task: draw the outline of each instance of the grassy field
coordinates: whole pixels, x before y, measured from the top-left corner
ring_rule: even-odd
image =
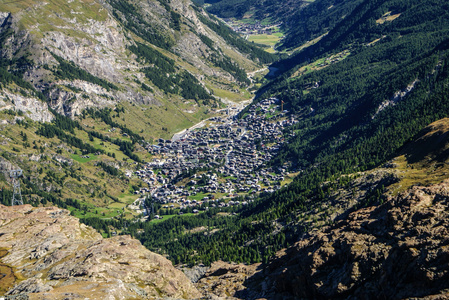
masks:
[[[282,36],[278,36],[283,34],[279,33],[276,33],[278,34],[269,35],[265,34],[251,35],[248,37],[248,41],[273,47],[275,45],[279,42]]]
[[[98,159],[97,158],[97,156],[93,154],[89,154],[88,156],[90,157],[86,158],[88,157],[82,157],[85,155],[81,155],[73,154],[72,153],[71,158],[81,163],[85,163],[90,161]]]
[[[209,90],[213,90],[215,96],[216,96],[222,99],[226,99],[234,102],[238,102],[247,100],[251,99],[252,95],[245,89],[241,89],[236,85],[231,88],[234,89],[238,89],[240,93],[237,93],[227,89],[214,87],[212,84],[207,84],[206,86]]]
[[[201,201],[199,200],[201,200],[209,194],[207,193],[197,193],[196,195],[188,196],[188,199],[193,200]]]
[[[278,31],[271,34],[261,34],[249,35],[248,37],[248,41],[267,46],[269,46],[269,48],[264,49],[268,52],[273,53],[277,52],[274,49],[275,45],[279,43],[284,36],[285,35],[281,32]],[[280,29],[275,29],[278,30]]]

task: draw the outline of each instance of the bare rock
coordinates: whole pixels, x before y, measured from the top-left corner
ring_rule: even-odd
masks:
[[[35,121],[44,122],[50,122],[54,118],[52,113],[48,110],[48,105],[42,101],[34,97],[30,96],[24,96],[20,94],[14,93],[8,90],[4,89],[0,96],[5,96],[9,98],[15,105],[8,105],[6,102],[5,109],[13,109],[17,111],[23,111],[24,115]]]
[[[214,297],[230,299],[237,299],[233,296],[238,293],[245,298],[246,293],[244,284],[247,278],[255,274],[260,264],[247,265],[241,264],[232,264],[221,261],[218,261],[213,263],[205,275],[196,283],[196,287],[206,295],[213,299]]]
[[[159,255],[151,252],[142,246],[140,242],[128,236],[117,236],[106,240],[92,228],[81,223],[74,217],[70,216],[69,211],[52,207],[46,208],[34,208],[28,205],[10,207],[0,206],[0,247],[8,252],[0,261],[13,269],[17,278],[23,278],[8,291],[8,295],[27,295],[31,299],[73,299],[80,298],[101,299],[108,298],[123,299],[134,298],[141,299],[165,297],[184,298],[199,298],[201,294],[181,271],[174,268],[171,262]]]
[[[293,247],[281,253],[271,262],[269,266],[248,280],[245,284],[259,291],[248,298],[264,297],[272,299],[296,299],[300,298],[329,299],[401,299],[413,297],[435,299],[446,299],[449,286],[449,250],[447,246],[449,242],[449,180],[440,184],[428,187],[414,187],[399,196],[391,198],[383,205],[370,207],[354,211],[331,227],[321,230],[302,240]],[[262,290],[264,284],[268,289]]]
[[[207,272],[210,268],[206,266],[202,265],[198,265],[191,268],[185,268],[187,267],[181,268],[181,269],[188,278],[194,283],[198,282]]]

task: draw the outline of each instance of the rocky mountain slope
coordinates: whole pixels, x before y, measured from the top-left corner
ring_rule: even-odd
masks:
[[[188,299],[202,296],[183,273],[172,266],[171,262],[159,255],[149,251],[137,241],[127,236],[120,236],[104,239],[94,229],[78,222],[77,218],[70,216],[68,211],[53,207],[35,208],[26,206],[0,207],[0,247],[2,256],[0,266],[3,276],[0,280],[0,294],[27,296],[31,299],[74,299],[78,298],[103,299],[152,299],[162,297],[168,297]]]
[[[257,48],[234,35],[233,44],[229,43],[229,32],[216,20],[211,19],[202,9],[196,7],[189,1],[150,1],[145,3],[133,1],[97,1],[93,0],[69,1],[52,0],[48,1],[12,1],[0,3],[1,76],[0,109],[15,108],[34,120],[48,121],[52,118],[42,101],[47,102],[56,112],[73,117],[90,107],[101,108],[108,107],[113,108],[119,103],[127,102],[138,104],[136,110],[153,106],[155,111],[147,117],[157,116],[159,106],[177,116],[174,120],[158,120],[161,126],[170,123],[177,126],[184,122],[194,122],[207,115],[207,109],[219,107],[221,98],[244,99],[248,97],[243,88],[248,85],[245,70],[254,70],[260,67],[259,58],[253,54]],[[149,124],[136,124],[140,128]],[[149,129],[156,131],[153,124]]]
[[[270,265],[247,283],[251,285],[257,282],[261,296],[271,299],[282,298],[354,299],[358,298],[373,299],[379,298],[392,299],[403,299],[411,297],[422,297],[439,294],[447,296],[449,274],[447,260],[449,253],[447,248],[448,238],[448,218],[449,180],[440,184],[427,187],[415,187],[389,200],[381,206],[374,206],[355,211],[332,226],[320,231],[312,233],[310,237],[299,242],[273,260]]]

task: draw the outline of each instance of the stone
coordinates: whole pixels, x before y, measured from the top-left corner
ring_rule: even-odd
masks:
[[[323,298],[330,299],[400,299],[411,298],[446,299],[449,286],[449,250],[447,246],[449,233],[449,179],[442,183],[427,187],[416,186],[395,197],[391,197],[383,205],[369,207],[354,211],[331,226],[315,232],[298,242],[292,247],[278,253],[277,257],[267,266],[247,280],[245,284],[251,295],[244,299],[254,299],[260,297],[271,299]],[[266,290],[261,289],[263,285],[268,286]],[[239,297],[239,292],[234,295]]]
[[[6,250],[7,254],[1,258],[1,262],[14,269],[16,278],[20,278],[6,295],[25,295],[32,299],[74,299],[78,297],[94,299],[114,298],[119,299],[141,299],[167,297],[188,299],[201,297],[201,293],[195,288],[190,280],[167,259],[146,249],[140,242],[128,236],[117,236],[104,240],[101,235],[92,228],[81,223],[66,210],[53,207],[34,208],[28,205],[10,207],[0,206],[0,248]]]

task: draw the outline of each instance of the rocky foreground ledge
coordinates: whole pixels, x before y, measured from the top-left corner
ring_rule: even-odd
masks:
[[[0,295],[16,295],[18,299],[148,299],[168,297],[188,299],[202,297],[199,292],[182,272],[174,268],[171,262],[163,257],[148,250],[138,241],[128,236],[121,236],[105,239],[91,227],[81,224],[77,218],[70,216],[69,211],[53,207],[37,208],[28,205],[9,207],[0,205],[0,291]]]
[[[416,186],[397,196],[391,198],[382,205],[365,208],[350,213],[348,217],[337,221],[334,225],[312,233],[309,238],[303,239],[287,250],[278,253],[276,258],[270,264],[243,283],[248,288],[235,294],[246,299],[266,298],[273,299],[449,299],[449,179],[442,183],[427,187]]]

